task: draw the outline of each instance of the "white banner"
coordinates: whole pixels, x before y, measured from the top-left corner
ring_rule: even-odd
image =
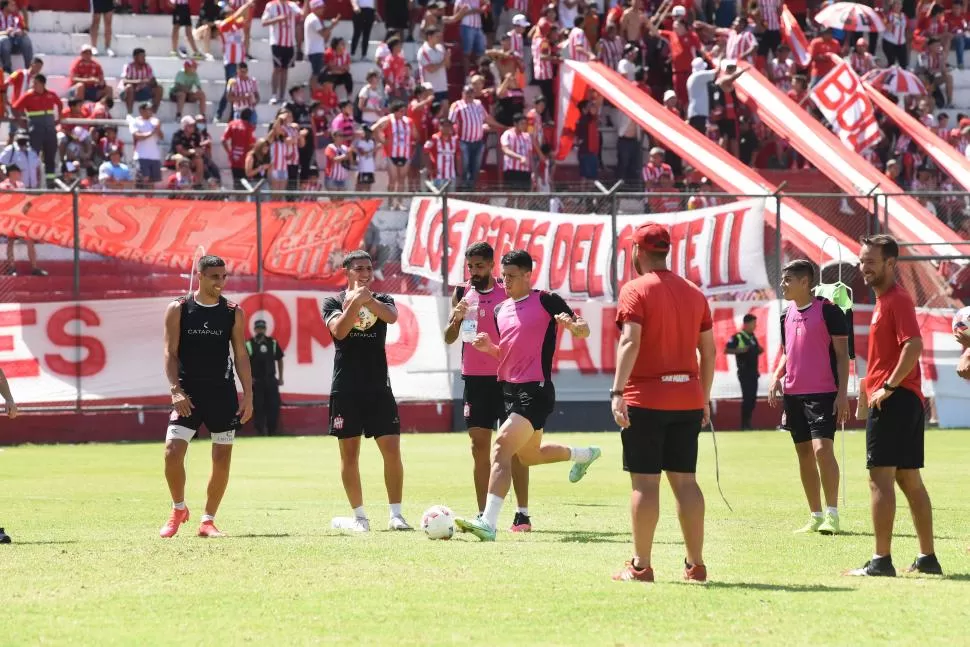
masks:
[[[872,104],[859,78],[848,63],[842,59],[838,59],[838,63],[811,91],[811,98],[843,143],[849,148],[861,154],[880,141],[882,135]]]
[[[163,317],[168,298],[0,306],[0,362],[17,402],[74,404],[79,383],[83,400],[95,404],[168,402],[163,362]],[[460,345],[445,346],[441,332],[450,306],[447,298],[427,296],[400,296],[396,298],[400,315],[398,324],[390,326],[387,347],[393,389],[400,400],[443,401],[460,398]],[[285,352],[285,382],[282,390],[286,400],[326,398],[330,390],[334,343],[320,317],[320,306],[326,294],[290,291],[237,296],[246,313],[248,330],[255,318],[264,318]],[[604,401],[614,373],[618,335],[613,304],[587,300],[571,304],[590,322],[591,336],[584,340],[561,334],[553,366],[558,398],[575,401]],[[729,338],[739,329],[744,314],[757,316],[757,337],[767,352],[761,358],[761,394],[767,394],[769,371],[774,368],[780,342],[778,301],[766,302],[712,302],[715,339],[718,350],[713,397],[717,399],[741,397],[734,358],[722,352]],[[970,388],[954,374],[959,351],[950,331],[950,313],[923,311],[919,314],[925,349],[922,360],[927,395],[943,387],[951,394],[961,390],[970,398]],[[862,309],[855,316],[856,348],[861,358],[865,358],[870,310]]]
[[[613,246],[610,216],[594,214],[555,214],[498,207],[449,199],[448,264],[449,284],[462,284],[466,279],[464,254],[470,244],[487,240],[495,249],[497,257],[515,248],[526,249],[534,259],[533,286],[539,289],[554,291],[567,298],[584,299],[613,298],[609,273]],[[651,221],[669,226],[672,238],[671,269],[695,282],[708,295],[768,288],[764,259],[764,199],[759,198],[703,209],[682,212],[618,216],[618,280],[620,285],[630,278],[631,269],[632,231],[640,224]],[[412,200],[402,260],[402,271],[433,281],[441,281],[443,257],[441,246],[443,221],[440,198],[423,197]]]

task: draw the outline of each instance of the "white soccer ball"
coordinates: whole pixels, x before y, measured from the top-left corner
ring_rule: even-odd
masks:
[[[370,309],[363,305],[358,312],[353,328],[360,331],[365,331],[371,328],[376,323],[378,318]]]
[[[437,540],[449,540],[453,535],[455,530],[454,515],[450,509],[442,505],[434,505],[423,513],[421,521],[421,527],[430,539]]]
[[[967,330],[970,326],[970,306],[966,306],[958,311],[954,316],[952,322],[952,329],[954,333]]]

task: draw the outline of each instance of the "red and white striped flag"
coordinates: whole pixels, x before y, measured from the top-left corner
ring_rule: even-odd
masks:
[[[783,5],[781,19],[781,30],[783,41],[789,46],[796,61],[799,67],[806,67],[810,64],[809,43],[803,31],[794,16],[787,7]]]

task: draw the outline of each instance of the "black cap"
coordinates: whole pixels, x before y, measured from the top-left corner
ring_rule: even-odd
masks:
[[[30,137],[28,132],[24,130],[18,130],[15,135],[15,140],[29,140]]]
[[[263,319],[258,319],[254,321],[253,326],[255,328],[266,328],[266,321]]]
[[[9,175],[11,173],[15,172],[19,172],[22,170],[15,164],[9,164],[4,167],[4,172]]]

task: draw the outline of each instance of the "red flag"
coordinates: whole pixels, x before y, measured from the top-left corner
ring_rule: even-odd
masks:
[[[796,63],[801,67],[806,67],[810,64],[809,47],[809,43],[800,26],[794,16],[789,10],[786,5],[783,5],[781,27],[783,41],[789,46],[795,58]]]

